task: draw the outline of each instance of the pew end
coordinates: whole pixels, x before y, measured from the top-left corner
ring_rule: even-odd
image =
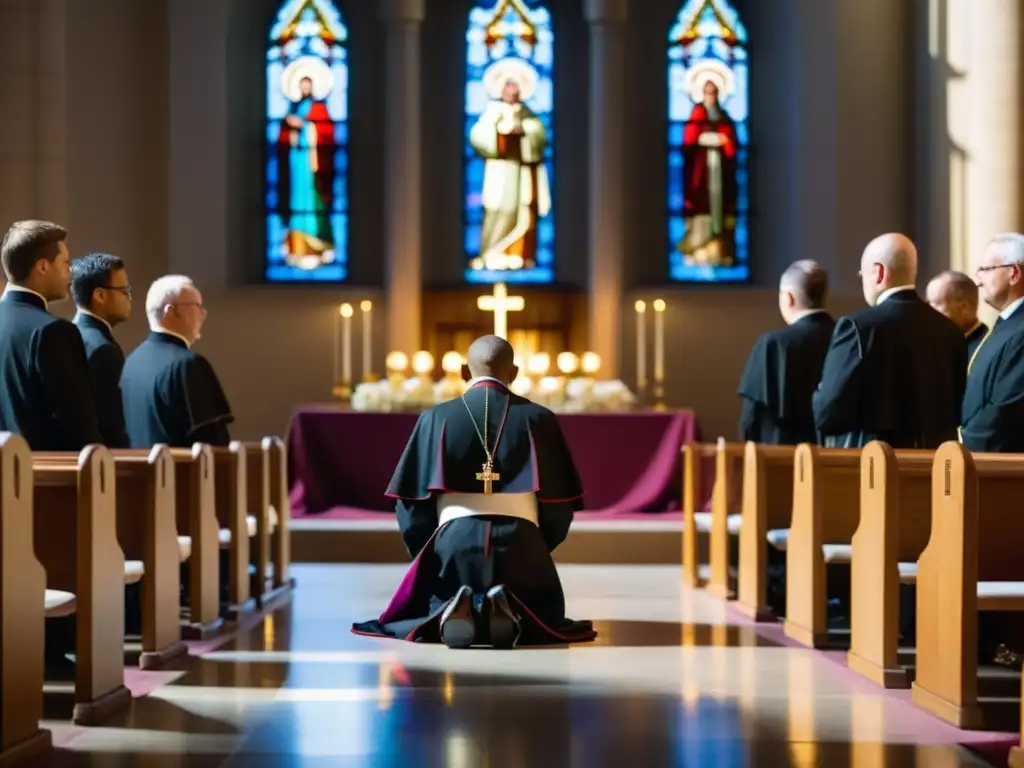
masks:
[[[775,621],[776,617],[767,600],[768,574],[768,531],[789,528],[793,501],[793,472],[795,448],[791,446],[771,446],[747,442],[744,447],[741,522],[739,529],[739,566],[736,610],[758,622]]]
[[[290,573],[290,522],[291,518],[287,472],[287,450],[285,441],[278,437],[269,437],[271,525],[271,557],[273,565],[273,586],[294,589],[297,583]]]
[[[175,471],[175,499],[177,530],[189,538],[189,556],[186,563],[188,578],[188,606],[186,618],[180,621],[182,636],[188,639],[204,639],[214,636],[223,628],[224,620],[219,614],[219,527],[216,515],[213,454],[210,445],[196,443],[189,449],[176,448],[170,449]]]
[[[256,519],[255,545],[251,551],[250,562],[254,567],[251,591],[259,607],[266,609],[278,602],[290,591],[290,584],[276,584],[272,562],[271,503],[271,477],[272,455],[275,449],[274,438],[265,437],[258,443],[248,444],[248,504],[249,514]]]
[[[931,527],[931,475],[935,452],[928,450],[896,450],[884,442],[873,441],[861,451],[860,476],[860,520],[852,541],[851,574],[851,647],[846,656],[849,668],[883,688],[910,688],[910,676],[898,659],[900,630],[899,584],[913,584],[916,580],[917,559],[927,543]]]
[[[732,578],[735,574],[735,569],[731,567],[731,543],[733,536],[738,534],[741,518],[739,511],[742,499],[744,443],[728,443],[721,439],[717,443],[714,457],[715,463],[715,480],[712,491],[708,527],[708,541],[710,572],[707,587],[709,593],[723,600],[732,600],[736,596],[732,586]]]
[[[713,446],[699,443],[689,443],[681,448],[683,473],[682,496],[683,523],[682,540],[682,579],[684,584],[691,587],[700,587],[705,584],[701,574],[701,566],[697,538],[698,534],[697,517],[703,504],[702,495],[704,462],[712,453]]]
[[[849,562],[851,541],[859,521],[860,449],[830,449],[802,443],[796,447],[794,456],[792,518],[786,543],[786,615],[783,627],[786,636],[808,647],[824,648],[829,646],[827,618],[827,564]]]
[[[0,541],[3,545],[3,558],[0,562],[0,590],[3,610],[0,614],[0,640],[3,648],[0,663],[0,765],[13,765],[52,751],[52,732],[39,726],[43,711],[45,613],[47,608],[46,573],[35,552],[34,539],[33,475],[31,453],[24,439],[11,433],[0,433]]]
[[[252,538],[255,534],[256,520],[250,521],[248,513],[248,447],[240,441],[233,441],[227,448],[218,447],[212,449],[214,464],[215,509],[219,531],[218,541],[220,549],[227,552],[227,606],[222,612],[227,619],[234,621],[256,609],[256,602],[252,595],[249,574],[250,553]]]

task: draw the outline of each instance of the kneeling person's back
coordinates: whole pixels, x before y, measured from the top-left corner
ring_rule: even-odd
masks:
[[[190,348],[198,338],[206,313],[200,293],[189,279],[181,276],[168,276],[155,281],[147,296],[146,310],[151,332],[145,341],[127,357],[121,379],[121,387],[127,431],[133,447],[144,448],[161,442],[174,447],[188,447],[197,442],[226,446],[230,440],[228,425],[234,420],[225,394],[211,363]]]

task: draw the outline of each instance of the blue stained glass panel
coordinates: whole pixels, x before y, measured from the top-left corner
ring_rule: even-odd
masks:
[[[339,10],[331,0],[284,0],[271,29],[267,49],[267,155],[265,171],[266,238],[265,277],[270,282],[338,282],[347,278],[348,234],[348,88],[347,29]]]
[[[472,283],[544,283],[554,281],[554,92],[553,84],[554,40],[550,14],[543,0],[475,0],[469,15],[466,61],[464,187],[465,279]]]
[[[748,128],[749,96],[746,29],[729,0],[685,0],[668,35],[667,67],[668,151],[667,157],[668,257],[669,277],[675,281],[711,283],[748,281],[750,277],[749,254],[749,220]]]

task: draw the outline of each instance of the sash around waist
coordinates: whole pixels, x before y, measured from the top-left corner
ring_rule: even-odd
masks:
[[[458,518],[481,516],[504,516],[522,519],[538,525],[538,511],[536,494],[532,492],[520,493],[490,494],[461,493],[443,494],[438,498],[438,522],[439,526]]]

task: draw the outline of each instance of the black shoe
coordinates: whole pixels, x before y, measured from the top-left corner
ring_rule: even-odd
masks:
[[[450,648],[459,649],[471,647],[475,638],[476,628],[472,605],[472,590],[467,586],[462,586],[448,604],[441,616],[440,623],[440,634],[443,643]]]
[[[486,597],[490,639],[492,646],[496,649],[510,649],[514,648],[519,639],[520,631],[519,621],[511,609],[503,586],[499,585],[489,590]]]

